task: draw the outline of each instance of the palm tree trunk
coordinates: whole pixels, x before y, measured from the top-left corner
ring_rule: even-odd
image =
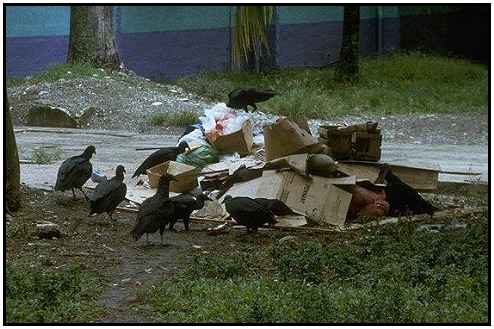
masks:
[[[339,61],[336,68],[336,80],[341,81],[349,81],[354,82],[359,80],[359,36],[360,14],[360,6],[349,5],[344,7],[344,15],[342,44]]]

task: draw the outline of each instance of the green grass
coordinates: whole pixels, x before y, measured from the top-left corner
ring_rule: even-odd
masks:
[[[48,82],[53,82],[63,78],[67,80],[95,75],[102,77],[107,74],[99,69],[87,64],[62,64],[60,65],[54,65],[48,68],[47,70],[34,75],[31,78],[27,79],[26,78],[20,79],[13,78],[7,79],[7,84],[8,88],[29,83]]]
[[[150,115],[149,119],[150,123],[156,126],[173,126],[182,127],[197,123],[199,119],[199,115],[195,112],[191,111],[179,111],[181,112],[165,113],[159,113]]]
[[[37,148],[32,151],[31,156],[31,161],[36,164],[49,164],[58,160],[62,159],[63,153],[62,149],[58,147],[54,147],[51,152],[49,151],[44,148]]]
[[[280,244],[275,241],[270,247],[256,246],[227,257],[213,254],[196,256],[188,268],[176,277],[140,292],[144,304],[151,307],[152,314],[164,322],[304,322],[332,323],[336,322],[401,323],[475,323],[488,321],[488,247],[489,239],[486,213],[481,221],[474,221],[465,229],[432,233],[416,232],[416,224],[407,222],[380,228],[370,228],[352,241],[336,240],[299,239],[298,243]]]
[[[19,265],[6,265],[6,323],[43,323],[66,322],[84,322],[93,319],[101,310],[96,304],[96,296],[100,293],[99,284],[96,277],[75,266],[56,271],[44,271],[39,268],[26,268]]]
[[[194,92],[215,101],[226,101],[228,93],[234,88],[245,87],[269,88],[279,92],[279,95],[260,105],[262,110],[295,118],[302,114],[310,118],[328,118],[337,115],[369,113],[388,114],[463,112],[479,112],[488,110],[488,69],[484,66],[470,63],[463,60],[416,53],[398,53],[390,55],[363,59],[361,63],[361,81],[355,85],[338,83],[333,80],[334,68],[310,69],[283,69],[262,74],[246,73],[210,73],[178,79],[176,83],[190,92]]]

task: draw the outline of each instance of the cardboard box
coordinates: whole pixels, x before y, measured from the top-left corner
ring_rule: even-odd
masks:
[[[265,143],[266,161],[268,161],[290,155],[295,154],[317,152],[312,148],[320,148],[318,141],[306,131],[302,129],[295,123],[285,118],[282,118],[273,124],[265,127],[263,129]]]
[[[379,161],[381,156],[381,147],[382,139],[381,130],[377,128],[377,123],[367,123],[365,124],[359,124],[346,127],[334,126],[323,126],[319,128],[319,141],[328,145],[331,151],[331,154],[335,160],[348,160]]]
[[[149,179],[149,183],[151,188],[157,188],[159,182],[159,178],[165,173],[174,177],[178,181],[172,181],[170,184],[170,192],[181,193],[187,192],[193,189],[198,186],[197,175],[198,172],[196,167],[172,161],[168,161],[166,162],[152,167],[147,170],[147,174]]]
[[[231,154],[236,152],[242,155],[249,155],[252,151],[253,141],[252,124],[250,120],[246,120],[242,125],[242,129],[234,133],[226,135],[221,135],[217,136],[214,140],[209,140],[210,142],[217,151],[221,153]]]
[[[253,198],[263,198],[278,199],[282,201],[295,211],[305,215],[312,220],[320,223],[322,222],[334,225],[340,226],[344,225],[352,196],[353,195],[338,186],[352,185],[355,184],[355,177],[348,177],[331,179],[322,177],[313,177],[309,179],[302,176],[293,171],[277,172],[273,170],[265,170],[262,177],[246,182],[236,184],[225,193],[225,195],[238,196],[245,196]],[[224,197],[219,199],[222,201]]]

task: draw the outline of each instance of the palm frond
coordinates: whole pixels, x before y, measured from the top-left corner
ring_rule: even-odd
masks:
[[[274,8],[273,6],[238,6],[235,15],[235,30],[234,34],[233,55],[234,63],[239,64],[243,61],[248,61],[250,53],[254,52],[255,56],[260,56],[260,52],[263,47],[269,51],[269,44],[267,32],[267,29],[273,18]]]

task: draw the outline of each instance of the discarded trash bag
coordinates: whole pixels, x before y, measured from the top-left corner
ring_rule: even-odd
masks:
[[[233,153],[237,152],[242,155],[246,155],[251,153],[253,144],[252,123],[248,114],[243,112],[236,112],[231,110],[223,103],[219,103],[214,106],[204,111],[204,116],[200,117],[206,139],[221,153]]]
[[[193,166],[201,169],[206,166],[210,164],[217,163],[219,160],[218,152],[214,147],[207,145],[202,145],[189,152],[178,155],[176,161],[185,164]]]
[[[184,141],[188,144],[191,149],[202,145],[210,145],[208,141],[206,139],[202,130],[200,129],[194,129],[194,130],[187,134],[182,136],[178,141],[177,145]]]
[[[201,123],[197,123],[199,124],[188,125],[185,129],[182,135],[180,136],[179,140],[181,139],[185,136],[189,134],[195,130],[198,129],[202,132],[203,132],[203,128]]]

